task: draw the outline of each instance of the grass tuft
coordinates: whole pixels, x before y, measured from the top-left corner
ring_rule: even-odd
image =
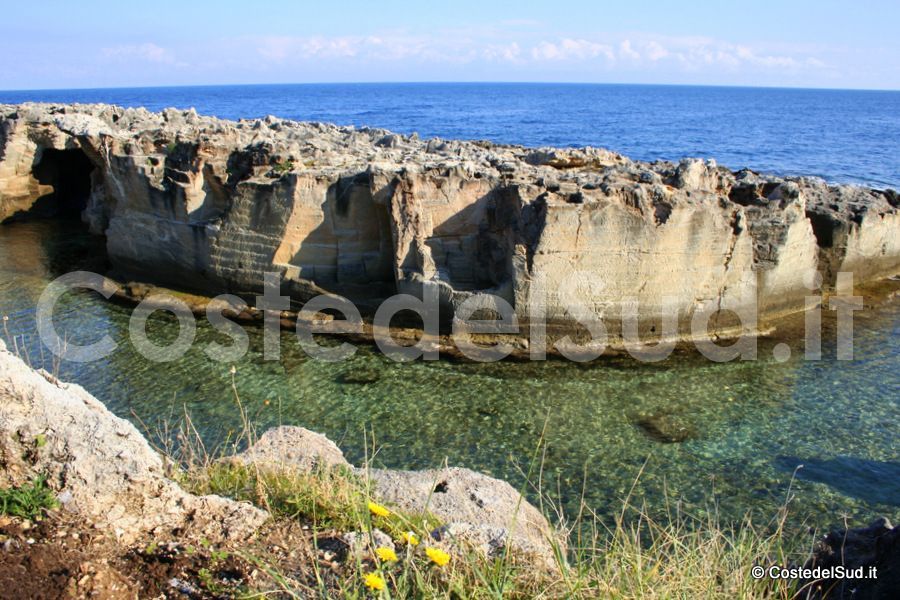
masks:
[[[59,504],[53,492],[47,485],[46,476],[41,475],[28,484],[22,486],[3,489],[0,489],[0,514],[26,519],[33,520],[41,518],[45,512],[58,508]]]

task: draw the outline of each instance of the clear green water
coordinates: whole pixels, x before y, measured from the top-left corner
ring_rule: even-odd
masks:
[[[338,442],[351,460],[361,461],[365,452],[364,429],[375,430],[379,465],[408,468],[434,467],[446,462],[483,471],[520,483],[546,423],[543,482],[570,512],[576,509],[581,496],[601,517],[615,514],[646,460],[633,497],[647,502],[651,512],[662,512],[665,491],[691,513],[702,514],[714,500],[722,517],[738,519],[751,510],[763,519],[773,516],[788,496],[793,467],[804,464],[792,486],[791,522],[795,527],[839,525],[845,516],[857,524],[879,515],[900,517],[900,309],[897,304],[856,319],[855,361],[834,361],[831,331],[824,332],[825,359],[816,363],[792,359],[782,365],[771,359],[774,340],[760,342],[761,360],[715,364],[693,355],[678,355],[652,366],[625,359],[604,360],[587,366],[561,361],[480,365],[449,362],[397,364],[362,346],[351,361],[334,365],[307,360],[291,335],[284,333],[281,363],[262,361],[260,331],[250,329],[251,352],[237,367],[237,387],[250,415],[262,425],[299,424],[322,432]],[[181,360],[161,365],[144,360],[127,342],[128,308],[109,303],[88,292],[65,297],[55,323],[73,342],[88,343],[108,332],[121,346],[104,361],[83,365],[62,363],[60,377],[80,383],[122,417],[138,419],[152,428],[164,420],[178,420],[186,407],[208,443],[220,442],[241,425],[231,392],[229,366],[208,359],[201,349],[211,340],[228,341],[203,322],[198,325],[198,342]],[[48,280],[77,267],[103,271],[103,241],[85,236],[77,226],[59,223],[34,223],[0,226],[0,313],[9,315],[9,334],[24,335],[33,362],[52,366],[48,352],[41,353],[34,331],[34,306]],[[681,443],[665,443],[636,423],[660,416],[691,434]],[[174,339],[174,323],[162,317],[152,319],[153,337]],[[364,384],[341,383],[347,374],[376,372],[378,381]]]

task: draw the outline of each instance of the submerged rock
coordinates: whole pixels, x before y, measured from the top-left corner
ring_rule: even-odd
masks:
[[[671,413],[657,413],[653,414],[640,416],[635,419],[635,424],[646,436],[655,441],[666,443],[680,443],[698,437],[698,433],[693,424],[686,420],[682,416]]]
[[[377,369],[371,368],[352,368],[340,374],[336,377],[336,382],[342,384],[354,384],[363,385],[376,383],[381,379],[381,375]]]

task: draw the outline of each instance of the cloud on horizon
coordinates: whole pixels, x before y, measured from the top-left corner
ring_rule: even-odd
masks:
[[[480,37],[418,36],[395,33],[375,36],[259,36],[245,40],[261,60],[282,65],[298,65],[312,61],[328,60],[335,62],[395,62],[473,64],[481,62],[507,63],[524,70],[531,66],[539,67],[551,63],[585,68],[600,72],[613,72],[625,65],[632,70],[641,66],[666,67],[691,72],[715,69],[736,70],[749,67],[757,70],[784,71],[827,68],[826,61],[803,50],[791,55],[705,37],[668,37],[643,34],[627,37],[614,36],[593,39],[566,37],[550,37],[529,43],[518,40],[501,43]]]
[[[111,47],[105,47],[101,49],[101,53],[104,58],[125,62],[135,60],[167,64],[174,64],[176,61],[173,53],[169,50],[153,43],[147,42],[148,43],[120,45]]]

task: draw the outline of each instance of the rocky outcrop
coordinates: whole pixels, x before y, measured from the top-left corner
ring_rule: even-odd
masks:
[[[508,300],[524,325],[532,315],[545,315],[550,333],[578,331],[573,314],[573,300],[604,320],[615,343],[623,316],[638,302],[639,334],[648,341],[660,336],[659,314],[677,310],[678,336],[686,337],[692,315],[709,312],[712,331],[727,332],[737,324],[729,312],[757,301],[763,321],[803,309],[809,271],[822,271],[827,289],[841,270],[855,273],[857,283],[889,276],[900,270],[900,215],[896,192],[827,184],[816,178],[780,178],[747,171],[733,172],[708,161],[640,163],[601,149],[541,149],[401,136],[377,129],[355,129],[277,119],[232,122],[171,109],[159,113],[101,105],[0,105],[0,220],[63,206],[79,211],[95,232],[106,234],[109,257],[118,272],[131,277],[214,295],[226,291],[249,297],[262,290],[264,272],[279,272],[284,290],[299,302],[323,291],[344,295],[369,311],[391,294],[436,289],[446,316],[476,292],[489,292]]]
[[[179,534],[190,537],[238,541],[249,537],[269,517],[267,513],[250,505],[215,496],[196,496],[188,493],[166,477],[163,461],[132,424],[111,414],[104,405],[79,386],[60,382],[47,373],[32,371],[0,343],[0,487],[21,485],[38,476],[46,476],[64,508],[77,513],[100,529],[110,531],[125,543],[148,536]]]

